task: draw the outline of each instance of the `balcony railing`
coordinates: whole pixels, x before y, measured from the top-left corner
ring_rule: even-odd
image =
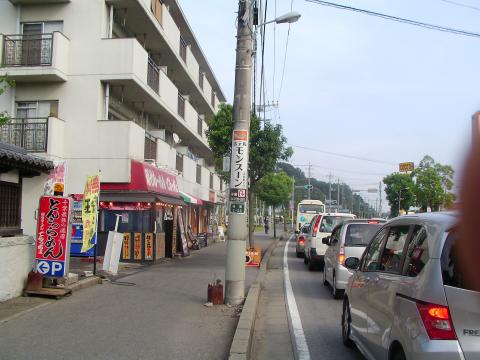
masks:
[[[160,71],[159,67],[152,58],[148,57],[148,64],[147,81],[148,85],[157,93],[159,93],[159,71]]]
[[[179,93],[178,96],[178,113],[180,117],[185,118],[185,100],[183,96]]]
[[[197,122],[197,132],[201,137],[203,133],[203,119],[199,116],[198,115]]]
[[[47,152],[48,130],[48,118],[11,118],[7,124],[0,125],[0,141],[21,147],[30,152]]]
[[[2,62],[3,66],[48,66],[52,65],[53,34],[49,33],[50,34],[6,35],[3,36],[3,57]]]
[[[185,63],[187,60],[187,44],[185,40],[181,37],[180,38],[180,45],[179,52],[182,59]]]
[[[152,159],[157,160],[157,145],[156,138],[147,132],[145,135],[145,144],[144,155],[144,159]]]

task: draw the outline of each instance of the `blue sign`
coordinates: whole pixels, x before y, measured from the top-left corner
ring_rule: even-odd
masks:
[[[305,216],[301,216],[300,219],[300,221],[305,222],[303,221],[307,221],[306,220]]]
[[[36,272],[41,274],[45,276],[60,277],[66,276],[65,275],[65,265],[63,261],[40,260],[37,260],[36,265]]]

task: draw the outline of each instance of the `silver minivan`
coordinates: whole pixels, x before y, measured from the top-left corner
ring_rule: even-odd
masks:
[[[386,220],[372,219],[358,219],[356,220],[347,220],[333,230],[332,235],[322,240],[324,244],[328,244],[328,248],[325,253],[324,262],[323,281],[324,285],[331,284],[333,297],[337,299],[341,298],[346,287],[349,279],[353,272],[349,269],[345,267],[345,258],[354,257],[360,258],[372,238]]]
[[[455,226],[457,219],[454,213],[431,213],[396,218],[385,224],[373,238],[360,260],[354,257],[345,259],[345,264],[349,269],[356,269],[347,286],[343,301],[342,326],[342,336],[344,344],[348,346],[355,344],[367,359],[378,359],[401,360],[408,359],[441,360],[448,359],[469,360],[480,359],[480,292],[471,290],[462,275],[461,260],[455,250],[456,233]]]

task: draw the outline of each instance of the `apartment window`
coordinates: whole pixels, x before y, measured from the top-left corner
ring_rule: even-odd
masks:
[[[205,74],[200,68],[199,73],[199,86],[203,91],[204,82],[204,78]]]
[[[210,173],[209,186],[210,189],[213,189],[214,187],[214,177],[213,173]]]
[[[186,62],[187,60],[187,42],[184,40],[182,36],[180,36],[180,50],[179,48],[180,55],[183,61]]]
[[[198,115],[197,122],[197,132],[201,137],[203,133],[203,119],[199,116]]]
[[[176,169],[179,173],[183,173],[183,155],[178,153],[176,155]]]
[[[147,84],[157,93],[159,93],[159,71],[160,71],[159,67],[153,58],[149,56],[148,60],[147,79]]]
[[[202,169],[201,165],[196,165],[196,182],[199,184],[201,184],[201,179]]]
[[[178,114],[181,116],[179,117],[185,118],[185,99],[179,92],[178,97]]]
[[[30,101],[26,102],[16,102],[16,118],[46,118],[51,116],[58,117],[58,101]]]
[[[7,234],[20,233],[20,185],[15,183],[6,182],[0,181],[0,209],[3,209],[0,212],[0,234]]]
[[[156,138],[151,135],[147,133],[146,134],[145,138],[144,159],[151,159],[156,160],[157,150]]]
[[[160,24],[160,25],[164,25],[162,24],[163,16],[163,6],[162,8],[163,1],[159,0],[152,0],[151,3],[151,10],[154,16]]]

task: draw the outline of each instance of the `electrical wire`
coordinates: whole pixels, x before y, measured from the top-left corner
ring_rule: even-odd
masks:
[[[467,8],[478,11],[480,11],[480,8],[473,6],[465,4],[450,0],[440,0],[440,1],[454,5],[462,7]]]
[[[264,80],[264,67],[265,51],[266,25],[265,26],[266,21],[268,6],[268,0],[265,0],[264,20],[263,21],[264,25],[262,25],[263,29],[261,34],[262,36],[262,48],[261,61],[262,63],[260,73],[260,90],[259,88],[260,95],[259,106],[262,106],[262,95],[263,97],[263,102],[265,102]],[[264,111],[264,120],[265,118],[265,106],[263,107]],[[258,112],[261,114],[261,111]]]
[[[281,97],[283,86],[285,73],[287,57],[289,41],[291,26],[291,24],[289,24],[287,34],[285,48],[284,54],[283,65],[281,80],[280,84],[279,93],[277,98],[277,102]],[[290,11],[294,10],[293,9],[293,0],[291,0]]]
[[[388,175],[389,174],[371,173],[367,172],[357,171],[342,169],[328,167],[319,165],[311,164],[310,164],[310,166],[323,169],[341,172],[351,173],[356,174],[365,175],[384,176]],[[309,165],[305,165],[293,164],[291,165],[299,167],[300,166],[304,167],[309,166]]]
[[[457,35],[467,36],[471,37],[480,38],[480,33],[476,33],[459,29],[430,24],[418,21],[413,20],[380,13],[358,8],[352,7],[330,2],[319,0],[304,0],[318,5],[336,8],[338,9],[356,12],[361,13],[367,15],[378,17],[387,20],[389,20],[425,28],[432,30],[435,30],[449,33]]]
[[[380,160],[372,159],[345,154],[336,153],[328,151],[313,148],[302,146],[291,144],[290,145],[290,146],[306,150],[322,153],[334,156],[342,157],[352,159],[370,162],[375,163],[397,166],[399,164],[397,163],[389,162]]]

